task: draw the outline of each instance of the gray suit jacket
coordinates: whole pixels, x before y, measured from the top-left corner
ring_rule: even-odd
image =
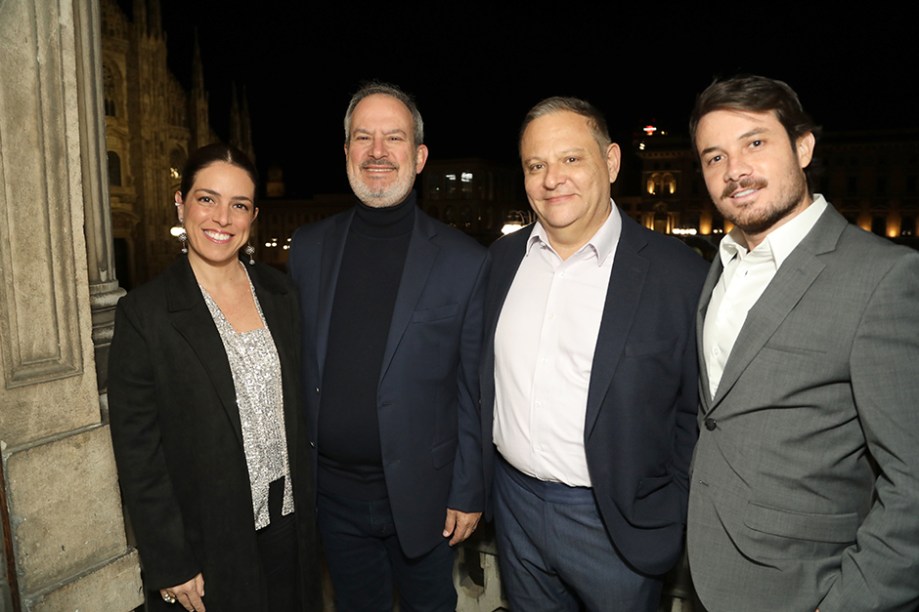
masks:
[[[855,228],[830,206],[786,261],[748,315],[729,358],[716,396],[711,398],[705,367],[701,367],[700,437],[694,455],[689,508],[688,549],[693,579],[701,601],[711,611],[820,611],[916,610],[919,602],[919,254]],[[722,272],[717,258],[707,279],[697,319],[700,354],[703,323],[711,293]]]

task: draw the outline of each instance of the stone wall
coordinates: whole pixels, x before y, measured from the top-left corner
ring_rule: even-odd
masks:
[[[0,455],[2,459],[0,523],[4,544],[0,566],[0,610],[131,610],[142,602],[137,554],[127,546],[108,427],[103,420],[94,356],[93,336],[105,339],[104,318],[94,326],[93,304],[102,303],[107,310],[118,296],[117,283],[106,273],[111,240],[104,180],[99,63],[99,6],[95,0],[0,0],[0,211]]]

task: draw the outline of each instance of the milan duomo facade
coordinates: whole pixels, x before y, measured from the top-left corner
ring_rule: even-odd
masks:
[[[120,285],[129,289],[157,275],[175,256],[178,247],[168,231],[176,224],[176,212],[171,203],[181,178],[180,174],[189,153],[200,146],[219,140],[210,127],[207,92],[204,85],[203,69],[197,44],[190,62],[191,83],[187,92],[167,67],[166,34],[163,30],[158,0],[134,0],[130,21],[114,0],[101,0],[103,106],[106,130],[106,156],[116,264]],[[254,157],[245,99],[241,104],[235,96],[230,102],[229,142]]]
[[[142,604],[139,559],[127,540],[108,427],[105,389],[107,349],[112,333],[113,309],[128,283],[136,285],[158,272],[177,252],[167,230],[176,222],[172,201],[183,162],[192,149],[213,140],[200,60],[195,53],[192,87],[186,92],[166,67],[166,47],[157,0],[135,0],[130,20],[113,0],[1,0],[0,5],[0,325],[0,531],[0,611],[130,610]],[[230,140],[252,153],[244,107],[231,121]]]

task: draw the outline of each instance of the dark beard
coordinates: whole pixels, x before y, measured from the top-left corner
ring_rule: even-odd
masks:
[[[776,206],[766,211],[762,216],[741,220],[741,215],[729,220],[737,226],[744,234],[753,236],[766,233],[780,221],[791,214],[806,196],[807,192],[807,181],[802,173],[795,182],[790,192],[778,195],[787,197]],[[733,193],[737,189],[753,188],[760,189],[765,188],[769,183],[763,178],[749,178],[725,187],[725,193]]]

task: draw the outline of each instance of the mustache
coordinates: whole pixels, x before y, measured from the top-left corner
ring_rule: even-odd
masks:
[[[360,164],[361,169],[366,169],[372,167],[385,167],[393,169],[398,169],[398,165],[391,161],[386,159],[382,159],[378,160],[368,160]]]
[[[765,188],[769,184],[765,178],[755,177],[746,177],[738,181],[730,181],[725,187],[722,193],[722,198],[726,198],[730,197],[737,191],[750,188],[761,189]]]

